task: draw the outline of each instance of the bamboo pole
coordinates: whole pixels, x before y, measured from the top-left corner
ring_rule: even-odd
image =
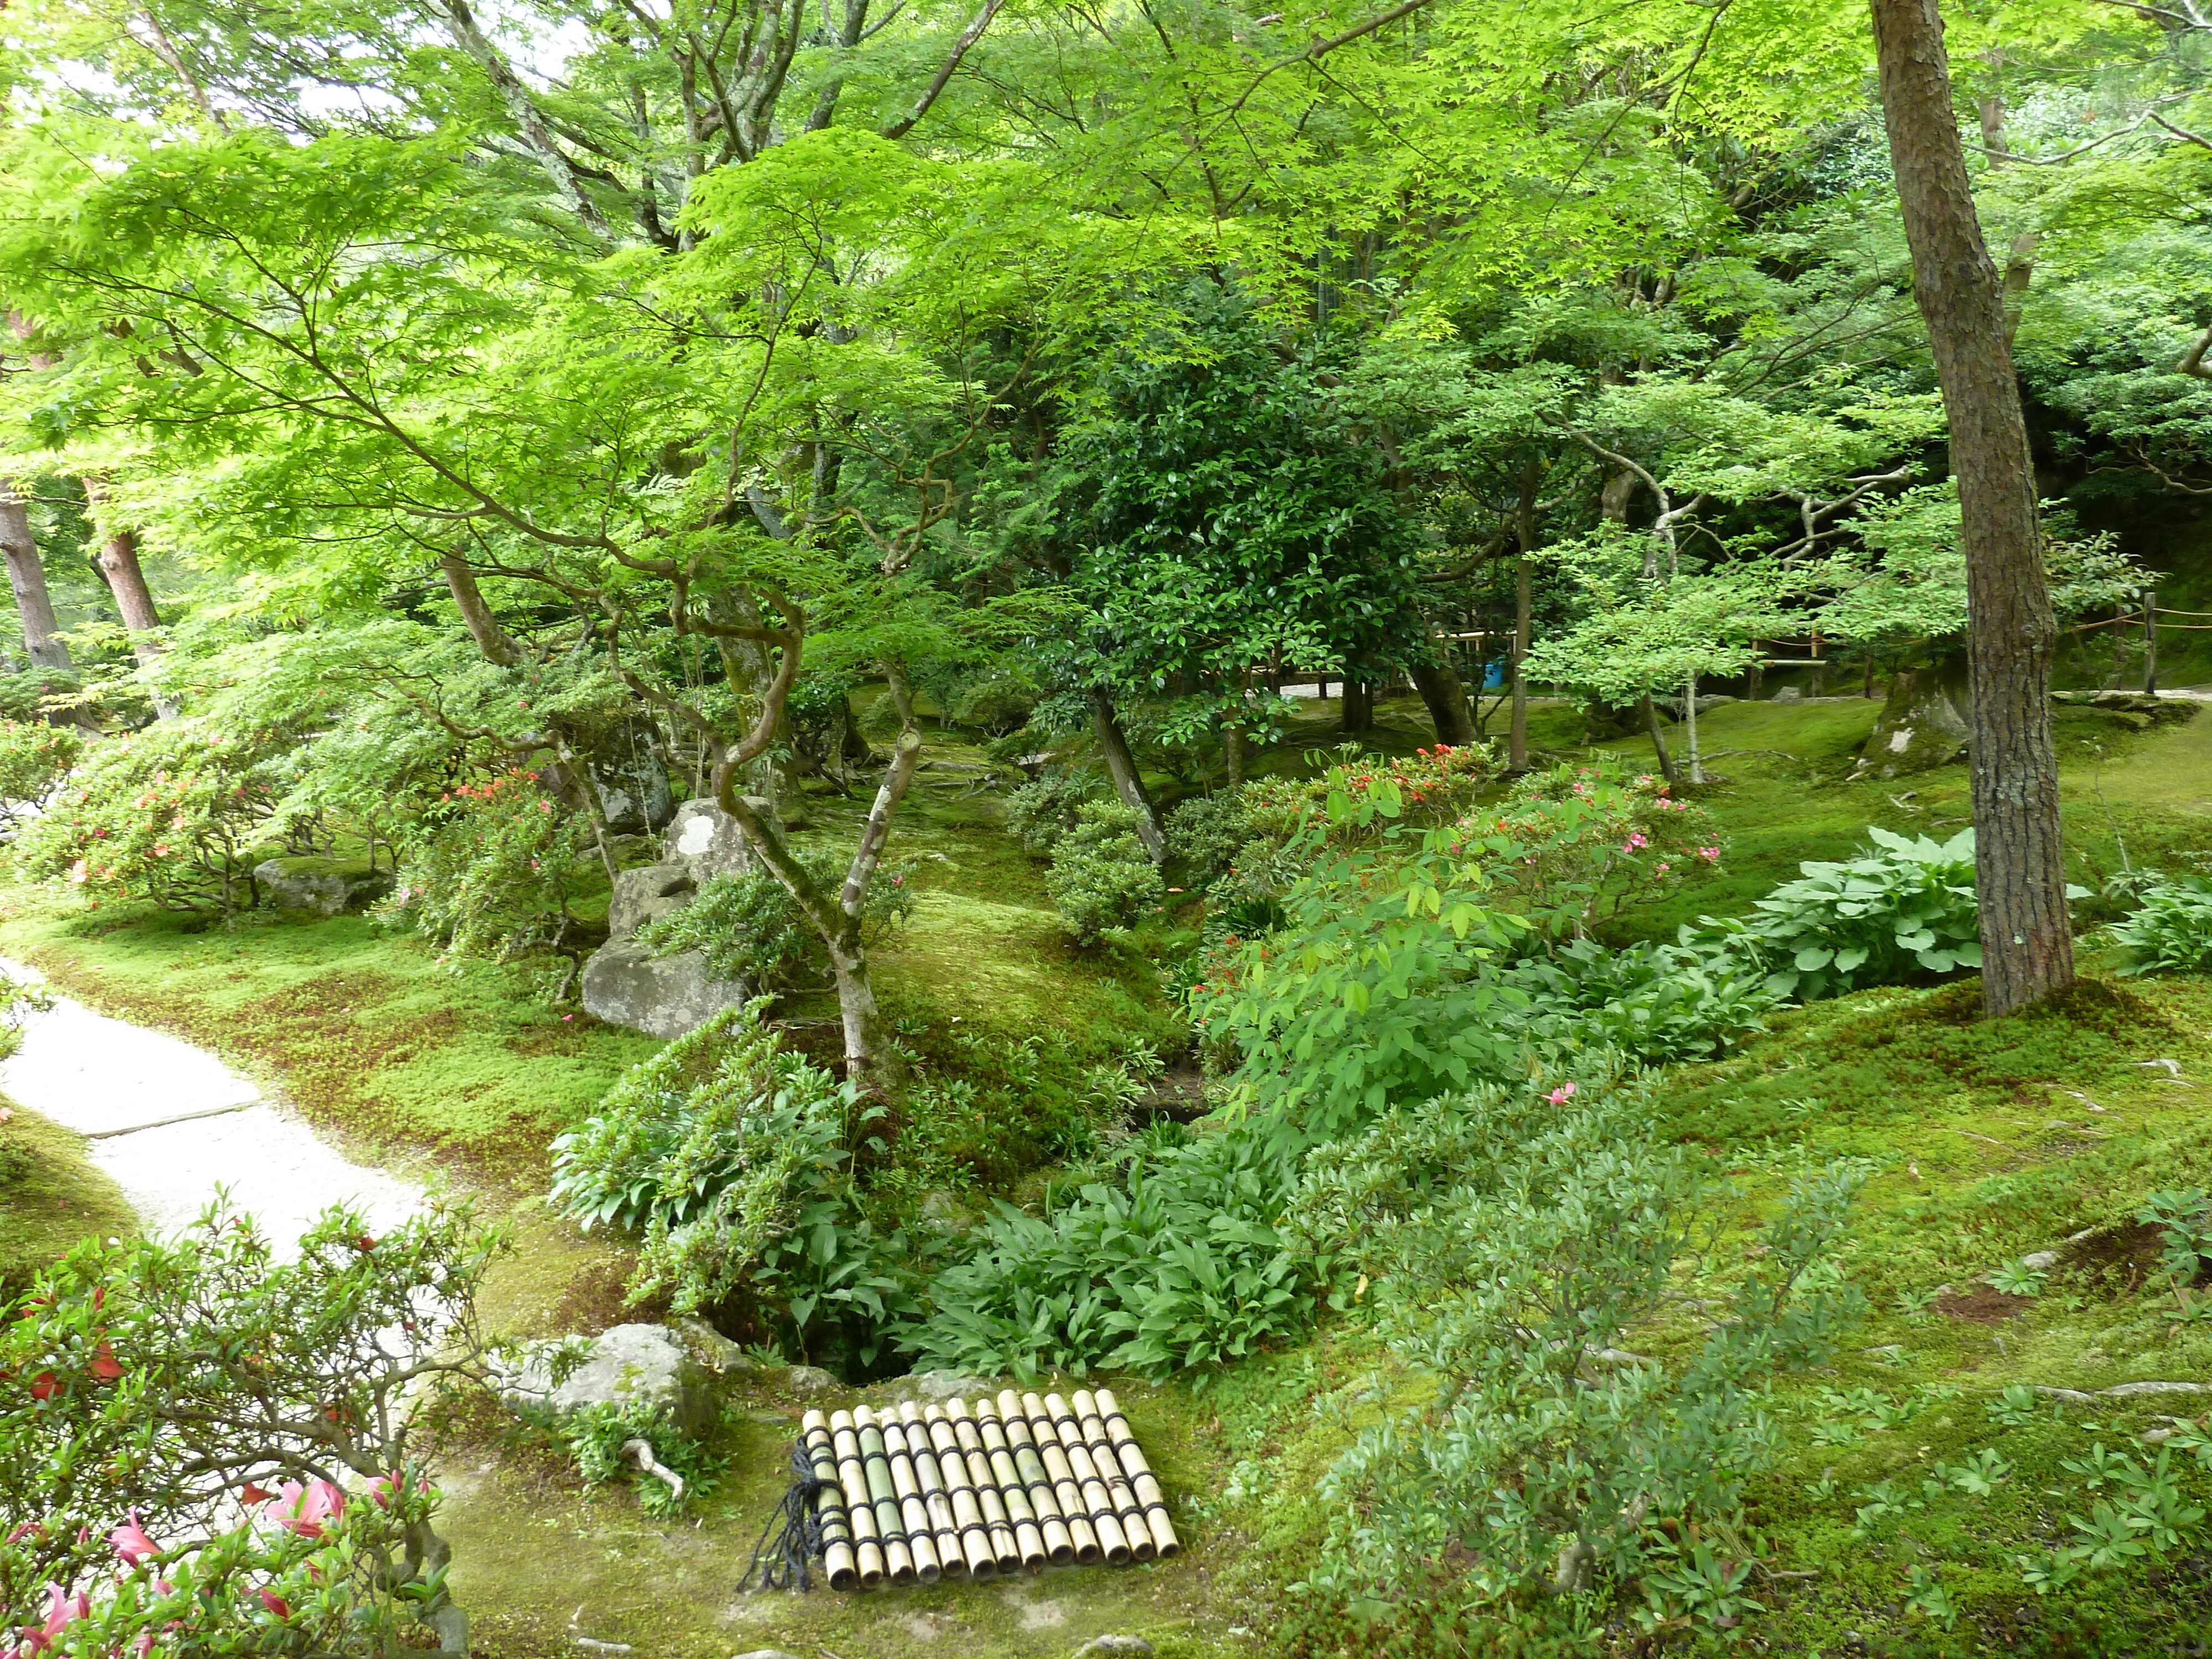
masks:
[[[861,1462],[858,1437],[849,1413],[840,1410],[832,1416],[830,1423],[839,1481],[847,1502],[848,1517],[854,1536],[856,1561],[860,1586],[866,1590],[879,1587],[886,1569],[866,1476]]]
[[[915,1468],[917,1484],[928,1519],[942,1573],[956,1577],[965,1577],[968,1570],[947,1482],[913,1401],[906,1401],[896,1408],[896,1431]],[[880,1413],[889,1422],[891,1413]]]
[[[1125,1477],[1107,1435],[1095,1395],[1086,1390],[1076,1390],[1071,1401],[1080,1439],[1109,1497],[1117,1521],[1137,1561],[1150,1561],[1158,1552],[1142,1508]]]
[[[1036,1571],[1048,1562],[1062,1565],[1073,1559],[1073,1543],[1033,1447],[1026,1449],[1026,1459],[1018,1456],[996,1404],[979,1398],[974,1407],[980,1435],[1011,1514],[1014,1515],[1025,1565]],[[1031,1541],[1022,1534],[1017,1499],[1029,1513],[1036,1534],[1036,1559],[1030,1556]]]
[[[1042,1404],[1034,1394],[1021,1397],[1006,1389],[1000,1398],[1009,1435],[1014,1438],[1018,1459],[1024,1445],[1040,1463],[1055,1505],[1063,1518],[1078,1564],[1093,1565],[1102,1557],[1098,1538],[1085,1510],[1079,1492],[1054,1437],[1048,1442],[1036,1433],[1036,1422],[1044,1417]]]
[[[1033,1425],[1042,1443],[1048,1433],[1056,1441],[1076,1483],[1108,1564],[1117,1566],[1127,1565],[1133,1552],[1121,1526],[1110,1494],[1081,1439],[1079,1428],[1064,1398],[1055,1393],[1044,1397],[1045,1417]]]
[[[903,1436],[895,1419],[862,1407],[855,1409],[855,1421],[875,1427],[884,1449],[915,1577],[923,1583],[934,1583],[942,1576],[927,1506],[921,1497],[912,1462],[906,1452]]]
[[[866,1407],[860,1407],[853,1414],[886,1564],[887,1574],[894,1586],[905,1587],[916,1582],[917,1571],[882,1432]]]
[[[822,1542],[822,1557],[831,1589],[848,1592],[857,1586],[859,1575],[854,1544],[854,1534],[842,1498],[830,1431],[823,1413],[817,1409],[807,1411],[802,1420],[802,1439],[815,1480],[825,1484],[816,1494],[815,1507]]]
[[[964,1401],[956,1397],[947,1402],[945,1417],[964,1459],[976,1492],[1000,1572],[1011,1572],[1022,1566],[1042,1567],[1044,1559],[1041,1539],[1023,1537],[1024,1529],[1035,1535],[1036,1524],[1009,1457],[1003,1481],[982,1442],[979,1425]]]
[[[1163,1492],[1111,1389],[1100,1389],[1095,1397],[1102,1421],[1117,1461],[1143,1510],[1159,1558],[1170,1559],[1182,1553],[1180,1543],[1172,1526]]]
[[[935,1405],[919,1408],[908,1401],[900,1407],[911,1437],[917,1432],[926,1434],[945,1485],[957,1532],[957,1544],[970,1577],[980,1579],[993,1577],[998,1571],[998,1553],[985,1522],[979,1492],[968,1470],[965,1456],[942,1409]]]

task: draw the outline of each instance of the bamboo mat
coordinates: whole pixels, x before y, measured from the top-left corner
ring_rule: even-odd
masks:
[[[1072,1395],[1000,1392],[994,1401],[904,1402],[886,1409],[806,1413],[794,1466],[811,1471],[809,1538],[834,1590],[932,1583],[946,1576],[980,1579],[1051,1564],[1114,1565],[1174,1557],[1181,1548],[1158,1485],[1111,1389]]]

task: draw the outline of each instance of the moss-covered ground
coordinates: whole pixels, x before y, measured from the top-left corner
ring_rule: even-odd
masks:
[[[87,1237],[129,1237],[136,1233],[136,1218],[117,1185],[90,1162],[83,1138],[0,1095],[0,1301],[21,1293],[35,1273]]]
[[[1990,1025],[1972,1019],[1969,987],[1879,989],[1789,1013],[1722,1062],[1678,1068],[1656,1086],[1666,1127],[1735,1186],[1720,1252],[1751,1248],[1794,1173],[1838,1155],[1871,1165],[1847,1264],[1875,1308],[1831,1369],[1785,1382],[1772,1401],[1783,1453],[1751,1492],[1768,1565],[1753,1591],[1770,1610],[1729,1638],[1747,1651],[2185,1653],[2212,1626],[2201,1555],[2034,1596],[2013,1558],[2046,1550],[2101,1498],[2077,1469],[2095,1444],[2152,1458],[2140,1436],[2205,1405],[2159,1396],[2022,1409],[2007,1387],[2212,1380],[2212,1339],[2174,1322],[2136,1208],[2153,1188],[2212,1184],[2212,984],[2185,979],[2116,984],[2092,949],[2098,980],[2059,1009]],[[586,1489],[552,1452],[485,1423],[451,1438],[446,1468],[459,1598],[476,1613],[480,1650],[517,1659],[578,1652],[578,1636],[679,1657],[780,1648],[812,1659],[1063,1656],[1105,1631],[1144,1634],[1163,1655],[1263,1652],[1300,1631],[1284,1592],[1308,1567],[1329,1517],[1316,1488],[1352,1431],[1420,1390],[1354,1325],[1333,1322],[1301,1348],[1123,1395],[1191,1548],[1175,1564],[858,1596],[744,1592],[738,1582],[778,1493],[797,1412],[896,1391],[794,1393],[782,1370],[752,1372],[728,1390],[724,1482],[681,1522],[648,1520],[623,1488]],[[541,1199],[547,1142],[653,1044],[549,1006],[545,982],[517,968],[452,975],[408,941],[355,918],[194,930],[153,915],[91,915],[34,889],[5,892],[0,951],[31,959],[89,1002],[200,1042],[273,1083],[356,1151],[428,1146],[509,1223],[520,1247],[492,1286],[493,1321],[519,1335],[595,1329],[622,1318],[628,1251],[550,1216]],[[914,915],[876,956],[884,1004],[926,1077],[976,1085],[935,1094],[937,1173],[951,1185],[1018,1192],[1084,1067],[1178,1041],[1155,967],[1136,951],[1076,951],[1053,914],[1037,868],[999,830],[999,797],[949,770],[926,773],[892,845],[918,895]],[[1901,782],[1845,780],[1876,705],[1847,699],[1719,707],[1700,720],[1713,781],[1700,793],[1730,837],[1726,869],[1641,919],[1639,933],[1742,908],[1807,859],[1846,856],[1872,824],[1947,836],[1966,822],[1963,767]],[[2061,715],[2069,844],[2083,884],[2212,844],[2212,717],[2150,731],[2094,710]],[[1331,704],[1310,710],[1260,768],[1287,768],[1340,739]],[[1370,744],[1397,752],[1431,740],[1417,702],[1385,702]],[[2034,1297],[2007,1297],[1985,1281],[2002,1264],[2046,1248],[2061,1253]],[[1564,755],[1582,741],[1581,715],[1541,702],[1530,723],[1537,748]],[[866,801],[816,795],[810,836],[844,836]],[[2003,1465],[1984,1497],[1935,1476],[1988,1450]],[[1360,1651],[1350,1631],[1308,1642],[1304,1652]],[[946,732],[936,757],[969,765],[981,756]],[[67,1224],[25,1239],[35,1254],[65,1243]],[[1651,1332],[1659,1352],[1693,1331]]]

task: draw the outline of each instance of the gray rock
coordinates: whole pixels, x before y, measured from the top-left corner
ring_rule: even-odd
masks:
[[[789,1368],[786,1375],[788,1386],[801,1392],[817,1392],[838,1386],[837,1380],[829,1370],[809,1365],[797,1365]]]
[[[291,871],[282,860],[269,860],[254,867],[253,877],[264,901],[279,909],[307,913],[327,917],[364,907],[392,890],[394,878],[384,872],[349,875],[337,871]]]
[[[735,1656],[735,1659],[798,1659],[798,1656],[781,1650],[762,1649]]]
[[[678,807],[664,839],[664,856],[668,861],[685,861],[697,886],[718,875],[746,873],[754,867],[750,853],[744,842],[737,821],[710,799],[688,800]],[[756,810],[774,811],[770,803],[748,798]]]
[[[642,722],[631,722],[627,730],[617,730],[609,752],[591,760],[587,768],[604,817],[611,830],[623,833],[658,831],[668,824],[675,806],[666,775],[649,728]]]
[[[741,1373],[757,1370],[760,1367],[738,1346],[696,1317],[682,1317],[673,1322],[673,1328],[682,1336],[696,1358],[708,1369],[717,1373]]]
[[[667,1040],[684,1036],[726,1008],[740,1006],[750,997],[750,988],[744,981],[714,977],[702,951],[692,951],[657,957],[647,945],[632,939],[612,941],[586,959],[581,978],[581,998],[587,1012],[605,1021]]]
[[[1784,686],[1775,692],[1771,701],[1780,703],[1793,703],[1803,701],[1803,694],[1799,687],[1793,686]]]
[[[2031,1272],[2048,1272],[2056,1266],[2059,1253],[2055,1249],[2046,1249],[2030,1254],[2021,1258],[2021,1265]]]
[[[629,939],[647,923],[682,908],[697,892],[689,862],[678,860],[618,872],[613,882],[608,915],[610,939],[617,941]]]
[[[1902,1345],[1891,1344],[1864,1349],[1860,1352],[1863,1357],[1885,1359],[1901,1359],[1904,1351]]]
[[[970,1399],[992,1397],[994,1389],[988,1381],[963,1374],[945,1370],[933,1370],[913,1374],[894,1385],[902,1391],[930,1401],[942,1401],[955,1398]]]
[[[640,1407],[647,1413],[667,1413],[686,1433],[700,1434],[711,1425],[714,1410],[705,1371],[675,1334],[660,1325],[634,1323],[614,1327],[595,1338],[577,1337],[527,1345],[519,1364],[495,1373],[495,1387],[510,1403],[538,1408],[561,1418],[588,1406],[605,1403]]]
[[[1094,1638],[1077,1650],[1073,1659],[1109,1659],[1109,1656],[1118,1656],[1121,1659],[1152,1659],[1155,1650],[1148,1641],[1138,1637],[1110,1634]]]

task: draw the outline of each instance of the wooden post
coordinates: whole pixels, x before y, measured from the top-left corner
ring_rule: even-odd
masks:
[[[2146,694],[2154,695],[2157,689],[2157,604],[2155,588],[2143,589],[2145,657],[2143,690]]]

